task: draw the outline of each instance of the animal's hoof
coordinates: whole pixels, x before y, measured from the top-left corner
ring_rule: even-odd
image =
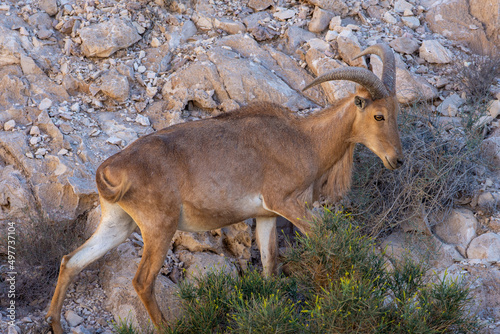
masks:
[[[48,324],[52,324],[52,317],[48,317],[45,319]]]

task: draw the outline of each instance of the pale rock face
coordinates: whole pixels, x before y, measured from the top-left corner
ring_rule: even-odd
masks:
[[[436,40],[427,40],[422,43],[420,50],[420,56],[428,62],[430,63],[443,64],[450,63],[453,58],[451,53]]]
[[[500,261],[500,236],[496,233],[490,232],[481,235],[473,240],[470,244],[467,250],[467,254],[468,258],[475,259],[485,259],[491,261]]]
[[[435,233],[444,241],[451,244],[460,245],[462,249],[466,249],[470,242],[475,237],[478,224],[477,220],[474,216],[473,212],[465,209],[454,209],[446,219],[435,227]]]
[[[313,13],[313,16],[309,24],[309,31],[316,33],[319,33],[323,31],[329,26],[330,22],[333,17],[333,13],[329,12],[318,7],[316,7]]]
[[[127,77],[121,75],[116,71],[111,71],[102,76],[102,83],[99,88],[103,93],[109,97],[118,101],[125,101],[129,96],[129,90],[130,90],[128,81]]]
[[[80,36],[82,40],[82,50],[86,57],[108,57],[118,50],[126,48],[140,40],[141,38],[136,29],[127,21],[120,19],[112,19],[106,22],[92,25],[81,29],[80,32]]]

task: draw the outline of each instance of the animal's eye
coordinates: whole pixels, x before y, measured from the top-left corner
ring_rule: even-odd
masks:
[[[376,121],[381,121],[385,120],[385,117],[382,115],[375,115],[374,117]]]

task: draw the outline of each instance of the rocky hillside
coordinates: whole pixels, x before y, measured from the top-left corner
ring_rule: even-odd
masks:
[[[301,88],[316,76],[342,66],[368,66],[363,59],[351,60],[359,51],[378,42],[388,43],[395,52],[397,60],[397,97],[403,105],[426,103],[428,116],[435,116],[442,123],[457,128],[457,116],[469,97],[457,79],[458,72],[475,53],[500,47],[500,3],[495,0],[239,0],[235,1],[215,0],[36,0],[0,1],[0,232],[7,236],[10,223],[16,223],[17,231],[43,224],[62,226],[77,221],[84,225],[81,234],[86,235],[95,228],[100,215],[94,178],[95,170],[103,160],[142,136],[173,124],[204,118],[226,112],[253,101],[273,101],[300,113],[306,113],[344,97],[356,88],[349,82],[326,83],[302,94]],[[500,261],[500,214],[493,210],[500,196],[500,176],[493,170],[500,165],[500,132],[497,117],[500,112],[500,82],[497,77],[487,89],[484,114],[480,114],[484,132],[483,150],[496,165],[478,177],[476,196],[430,231],[429,239],[442,255],[434,265],[438,271],[447,269],[455,275],[466,274],[474,284],[477,312],[491,331],[500,330],[500,275],[496,261]],[[130,283],[140,258],[142,239],[136,232],[128,241],[80,276],[80,281],[71,288],[64,310],[64,325],[76,334],[110,331],[108,320],[128,317],[144,325],[147,317]],[[226,270],[235,273],[253,257],[251,221],[203,234],[178,233],[156,288],[166,310],[183,270],[188,278],[198,274],[198,269],[225,265]],[[39,326],[47,301],[39,296],[33,300],[25,290],[26,310],[19,309],[15,327],[9,327],[9,333],[25,333]],[[381,244],[398,249],[406,232],[402,230],[391,235]],[[2,294],[0,331],[7,329],[8,301]],[[7,243],[0,244],[1,266],[7,261]],[[373,56],[370,64],[376,74],[381,72],[381,62]],[[6,288],[7,265],[0,268],[0,283]],[[38,235],[58,243],[59,235]],[[58,229],[68,235],[75,231]]]

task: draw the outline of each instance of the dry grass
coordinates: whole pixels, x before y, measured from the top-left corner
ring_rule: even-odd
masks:
[[[18,255],[17,259],[18,272],[23,274],[18,276],[17,287],[19,297],[18,302],[20,306],[38,305],[48,301],[57,280],[61,258],[83,243],[85,236],[86,217],[83,216],[76,220],[63,223],[56,223],[51,221],[34,218],[30,221],[19,225],[17,249]]]

